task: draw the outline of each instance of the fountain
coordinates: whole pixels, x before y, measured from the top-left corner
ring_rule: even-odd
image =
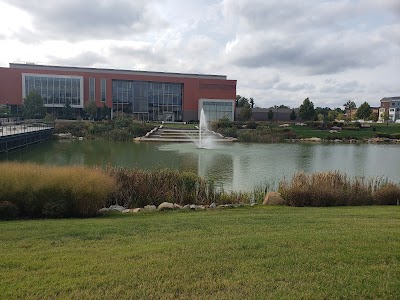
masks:
[[[212,136],[208,136],[209,131],[205,114],[203,109],[201,109],[199,124],[199,129],[198,127],[199,132],[198,137],[198,141],[194,141],[198,147],[199,148],[204,149],[208,149],[213,148],[214,145]]]

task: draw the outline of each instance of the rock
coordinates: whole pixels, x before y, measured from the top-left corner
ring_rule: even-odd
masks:
[[[190,210],[190,206],[191,205],[187,204],[185,205],[184,205],[182,209],[185,210]]]
[[[196,205],[194,204],[192,204],[188,207],[192,210],[195,210],[196,209]]]
[[[174,209],[182,209],[182,206],[176,203],[174,203],[173,206]]]
[[[232,204],[225,204],[221,205],[218,205],[218,208],[232,208],[236,207]]]
[[[174,204],[172,203],[166,202],[161,203],[158,207],[158,210],[173,210],[174,208]]]
[[[214,209],[218,206],[215,205],[217,204],[213,202],[213,204],[212,202],[209,206],[210,209]]]
[[[146,205],[145,207],[144,205],[144,210],[147,210],[152,211],[157,209],[158,208],[154,205]]]
[[[103,213],[109,211],[109,209],[105,207],[103,208],[102,208],[97,212]]]
[[[121,212],[123,213],[130,213],[131,211],[131,209],[126,209]]]
[[[282,197],[280,193],[276,192],[268,192],[263,201],[263,205],[285,205],[287,204],[285,200]]]
[[[122,206],[118,205],[111,205],[108,209],[111,211],[119,211],[121,212],[125,210],[126,208]]]
[[[313,137],[311,138],[309,138],[308,141],[313,142],[321,142],[321,138]]]
[[[255,202],[256,203],[252,203],[251,206],[255,206],[259,204]]]
[[[204,210],[207,208],[203,205],[198,205],[197,207],[196,205],[196,210]]]
[[[141,209],[143,208],[133,208],[135,209],[131,209],[132,214],[133,213],[137,213],[143,210]]]

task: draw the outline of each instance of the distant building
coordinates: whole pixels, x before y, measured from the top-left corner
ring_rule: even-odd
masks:
[[[299,121],[300,119],[298,107],[294,109],[297,117],[295,120],[291,120],[290,117],[291,114],[293,109],[291,108],[277,108],[273,107],[267,108],[261,108],[255,107],[257,108],[252,108],[252,115],[251,119],[254,121],[267,121],[288,122]],[[236,118],[234,119],[238,119],[237,115],[239,115],[242,108],[237,106],[236,111]],[[273,113],[273,117],[272,120],[268,119],[268,113],[271,109]]]
[[[389,120],[389,121],[394,122],[399,122],[400,118],[400,96],[396,96],[398,97],[386,97],[381,99],[380,102],[379,114],[378,121],[383,123],[384,119],[384,114],[388,112]]]
[[[232,120],[234,119],[236,92],[236,80],[228,80],[225,75],[191,74],[112,69],[89,68],[10,63],[9,68],[0,68],[0,104],[9,105],[13,114],[18,114],[25,98],[33,89],[42,96],[47,111],[60,114],[68,101],[76,114],[80,116],[86,102],[94,100],[99,110],[105,106],[113,114],[130,114],[141,120],[152,121],[199,121],[200,110],[204,109],[206,115],[211,121],[225,116]]]

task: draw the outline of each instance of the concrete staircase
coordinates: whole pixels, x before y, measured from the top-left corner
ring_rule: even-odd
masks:
[[[135,139],[135,141],[148,142],[190,142],[195,143],[199,138],[199,131],[197,128],[191,129],[184,129],[170,128],[160,125],[148,132],[145,136]],[[211,138],[215,142],[232,142],[237,140],[234,138],[229,138],[225,137],[218,133],[211,131],[207,131],[205,134],[203,131],[203,138]]]

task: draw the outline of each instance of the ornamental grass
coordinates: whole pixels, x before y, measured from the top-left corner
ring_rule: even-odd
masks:
[[[301,172],[294,175],[290,181],[284,179],[279,184],[279,191],[290,206],[346,206],[369,205],[395,205],[400,198],[400,187],[386,179],[380,178],[368,178],[361,176],[351,178],[346,175],[336,171],[337,172],[322,172],[310,174],[306,174]]]
[[[113,191],[116,186],[114,179],[110,176],[98,169],[88,168],[75,166],[67,167],[61,167],[47,166],[23,163],[6,162],[0,164],[0,202],[8,202],[13,204],[18,210],[18,215],[23,218],[42,217],[86,217],[96,215],[97,211],[105,205],[108,195]]]

